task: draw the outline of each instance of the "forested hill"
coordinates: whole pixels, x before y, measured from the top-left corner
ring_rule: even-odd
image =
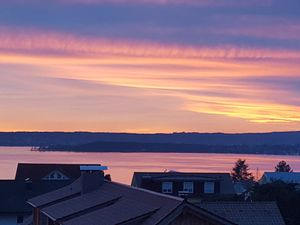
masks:
[[[298,132],[285,132],[263,133],[228,134],[220,133],[182,133],[160,134],[145,134],[123,133],[101,133],[79,132],[0,132],[0,146],[33,146],[66,145],[81,145],[96,142],[116,142],[120,143],[124,142],[143,143],[157,143],[180,144],[188,144],[207,145],[222,146],[245,145],[249,146],[278,145],[287,145],[291,146],[296,145],[300,145],[300,131]]]

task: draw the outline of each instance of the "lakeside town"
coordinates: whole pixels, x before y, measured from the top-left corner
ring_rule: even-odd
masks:
[[[34,163],[18,163],[16,170],[15,179],[7,180],[0,180],[0,224],[7,225],[67,225],[103,224],[107,225],[124,224],[128,225],[147,224],[171,224],[194,224],[221,225],[225,224],[254,225],[294,225],[299,224],[299,208],[296,206],[300,204],[300,172],[294,172],[287,162],[281,161],[276,165],[273,172],[265,172],[260,179],[256,180],[250,171],[246,160],[238,159],[230,172],[226,173],[188,172],[171,171],[143,172],[135,172],[132,176],[131,186],[116,182],[109,173],[107,166],[99,164],[56,164]]]

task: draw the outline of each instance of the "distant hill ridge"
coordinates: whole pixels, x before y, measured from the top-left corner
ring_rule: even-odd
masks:
[[[172,133],[168,134],[164,133],[150,134],[122,133],[89,132],[0,132],[0,146],[33,146],[66,145],[82,145],[94,142],[115,142],[152,143],[184,144],[211,145],[217,146],[246,145],[250,146],[265,145],[300,145],[300,131],[295,131],[291,132],[283,132],[261,133],[244,133],[236,134],[214,133]]]

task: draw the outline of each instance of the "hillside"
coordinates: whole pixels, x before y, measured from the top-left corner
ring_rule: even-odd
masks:
[[[167,152],[171,151],[176,152],[225,152],[248,153],[289,154],[298,154],[300,146],[300,132],[285,132],[263,133],[230,134],[218,133],[182,133],[160,134],[146,134],[124,133],[102,133],[80,132],[0,132],[0,146],[39,146],[45,149],[50,150],[88,151],[155,151],[153,152],[162,151]]]

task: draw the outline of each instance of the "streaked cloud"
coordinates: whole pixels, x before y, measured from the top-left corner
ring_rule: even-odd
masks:
[[[56,3],[79,4],[90,4],[94,5],[101,4],[147,4],[154,5],[152,4],[164,5],[194,5],[206,7],[209,6],[223,6],[221,7],[228,6],[245,6],[243,7],[260,4],[261,5],[269,5],[273,3],[275,1],[270,0],[266,0],[263,2],[256,0],[249,1],[229,0],[224,1],[216,0],[204,0],[200,1],[196,0],[53,0],[52,3]],[[40,2],[44,2],[41,0],[10,0],[10,2],[23,3],[34,3],[36,4]]]
[[[0,98],[3,108],[0,113],[0,121],[4,130],[86,130],[146,132],[201,131],[247,132],[252,131],[295,130],[300,128],[300,116],[299,65],[300,61],[299,18],[291,8],[292,16],[268,14],[268,6],[277,11],[279,5],[274,1],[261,2],[221,1],[134,1],[95,1],[67,0],[44,3],[49,6],[47,13],[39,12],[30,16],[34,10],[43,9],[41,1],[31,1],[27,4],[8,2],[0,16]],[[253,4],[261,5],[259,9],[253,8]],[[297,3],[291,0],[291,6]]]

